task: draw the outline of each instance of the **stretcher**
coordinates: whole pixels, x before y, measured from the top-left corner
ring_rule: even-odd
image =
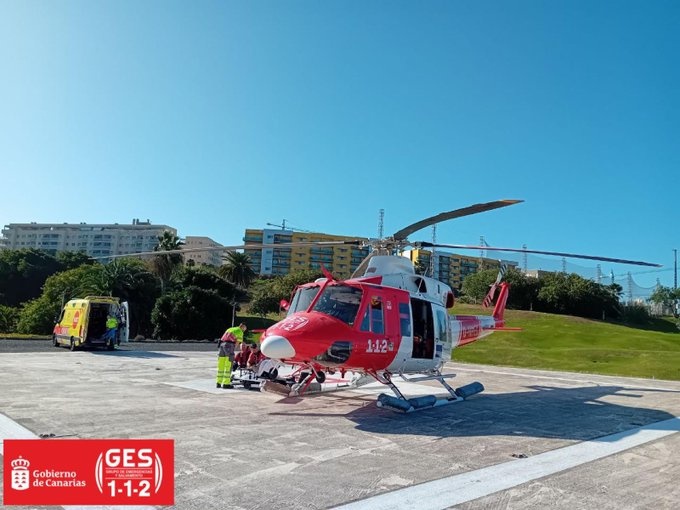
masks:
[[[252,368],[244,367],[238,367],[233,371],[231,376],[232,384],[240,384],[247,389],[260,389],[261,385],[264,381],[269,381],[286,382],[278,380],[280,363],[271,359],[265,358]]]

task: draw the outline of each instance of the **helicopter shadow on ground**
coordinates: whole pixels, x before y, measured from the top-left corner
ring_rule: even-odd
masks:
[[[331,401],[324,395],[315,396],[306,408],[282,412],[277,414],[308,416],[343,417],[354,421],[358,430],[372,433],[429,436],[438,438],[459,437],[500,436],[534,437],[579,440],[588,440],[675,418],[673,414],[662,410],[635,405],[647,393],[672,393],[675,399],[680,391],[646,389],[618,386],[588,386],[572,388],[547,386],[526,386],[526,391],[497,394],[478,394],[463,402],[407,413],[376,407],[374,398],[369,404],[365,396],[333,396]],[[356,401],[356,406],[348,412],[328,413],[329,403],[340,411],[342,404],[352,405]],[[617,402],[613,402],[608,397],[617,397]],[[623,397],[627,402],[620,402]]]

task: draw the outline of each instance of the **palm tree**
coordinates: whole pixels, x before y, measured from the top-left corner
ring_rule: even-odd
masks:
[[[251,259],[247,254],[234,251],[229,251],[222,257],[226,263],[219,267],[217,271],[220,276],[237,287],[237,289],[246,290],[257,276],[251,267]],[[236,306],[239,300],[235,297],[231,299],[232,313],[232,326],[234,325],[235,319]]]
[[[160,278],[162,291],[164,292],[167,283],[175,268],[179,266],[183,263],[183,256],[179,253],[163,253],[153,257],[151,264],[153,272]],[[168,231],[164,231],[162,235],[157,237],[158,243],[153,251],[163,252],[180,250],[185,243],[177,236]]]
[[[219,267],[218,271],[221,276],[238,287],[244,289],[248,288],[257,275],[253,270],[251,266],[251,259],[247,254],[234,251],[230,251],[224,256],[225,264]]]
[[[131,331],[132,336],[138,333],[148,334],[150,330],[150,322],[151,312],[159,293],[159,279],[148,270],[147,264],[138,259],[132,258],[115,259],[106,265],[82,266],[84,268],[88,268],[88,272],[80,279],[78,293],[81,296],[89,294],[93,295],[114,296],[129,303]]]

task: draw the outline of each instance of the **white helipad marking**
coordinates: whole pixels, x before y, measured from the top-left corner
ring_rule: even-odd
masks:
[[[64,506],[63,508],[66,510],[155,510],[156,507],[148,506]]]
[[[464,368],[447,362],[446,366],[456,372],[467,372],[484,373],[529,378],[542,379],[572,383],[603,385],[607,384],[616,385],[621,385],[601,379],[597,381],[593,379],[571,378],[554,375],[541,375],[529,372],[504,371],[500,370],[491,370],[475,368]],[[650,379],[632,378],[626,378],[629,384],[632,381],[639,381],[643,384],[636,384],[629,389],[665,390],[677,390],[677,387],[649,386]],[[591,374],[595,377],[612,377],[610,376]]]
[[[0,414],[0,455],[4,455],[4,443],[5,439],[35,439],[39,437],[29,430],[4,415]]]
[[[234,391],[233,389],[229,390],[229,389],[216,388],[216,383],[214,378],[209,379],[198,379],[186,381],[174,382],[166,382],[163,384],[194,390],[215,394],[228,394]]]
[[[387,509],[413,509],[412,508],[437,510],[447,508],[470,501],[593,461],[597,460],[664,437],[680,431],[680,416],[670,419],[593,440],[583,442],[534,456],[527,459],[516,460],[386,493],[337,507],[336,510],[368,509],[372,510]]]
[[[37,435],[4,415],[0,414],[0,455],[4,455],[4,441],[7,439],[39,439]],[[155,510],[155,506],[62,506],[66,510]]]

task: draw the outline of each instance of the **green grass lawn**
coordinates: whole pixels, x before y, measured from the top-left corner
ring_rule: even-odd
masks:
[[[680,380],[680,332],[671,320],[654,320],[643,329],[575,317],[523,311],[506,310],[506,323],[508,327],[522,327],[522,332],[497,332],[479,341],[454,350],[453,357],[455,361],[530,368],[675,380]],[[453,313],[464,314],[483,314],[489,312],[470,305],[456,305]]]

